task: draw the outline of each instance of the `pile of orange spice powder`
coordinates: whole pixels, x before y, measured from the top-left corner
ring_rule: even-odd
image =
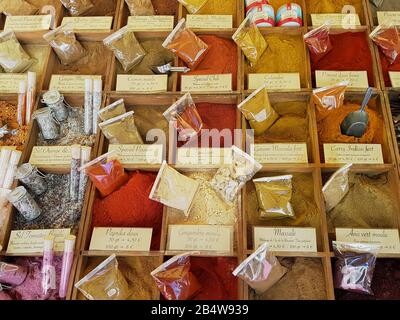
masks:
[[[4,101],[0,101],[0,127],[7,125],[7,129],[11,130],[13,129],[17,129],[17,133],[14,135],[7,134],[2,138],[0,138],[0,147],[5,146],[15,146],[18,150],[22,150],[24,144],[27,138],[28,130],[28,125],[19,126],[17,120],[17,105],[15,104]]]

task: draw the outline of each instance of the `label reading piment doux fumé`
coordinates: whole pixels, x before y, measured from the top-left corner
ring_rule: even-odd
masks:
[[[336,228],[336,241],[346,242],[367,243],[376,244],[382,246],[378,253],[385,254],[400,254],[400,248],[399,231],[396,229],[362,229],[340,228]]]
[[[110,144],[108,150],[109,152],[115,150],[118,155],[118,159],[122,165],[143,164],[161,164],[163,160],[163,145],[159,144],[145,145],[129,144],[125,145],[117,144]]]
[[[306,252],[317,252],[316,233],[315,228],[307,228],[273,227],[254,227],[254,247],[257,248],[264,243],[267,242],[271,251],[283,251]]]
[[[168,88],[168,75],[128,75],[118,74],[117,77],[116,91],[125,92],[166,92]]]
[[[248,74],[248,90],[255,90],[266,84],[268,90],[297,90],[301,89],[300,77],[300,73],[262,73],[258,74]]]
[[[101,228],[95,227],[93,230],[92,236],[89,248],[89,250],[123,251],[149,251],[150,249],[153,228]]]
[[[85,92],[85,79],[101,80],[101,76],[93,75],[52,75],[49,87],[50,90],[57,90],[61,92],[76,93]]]
[[[255,158],[255,160],[261,163],[308,163],[308,158],[307,147],[306,143],[272,143],[270,144],[251,144],[250,154]]]
[[[233,226],[213,225],[169,225],[168,232],[168,237],[167,250],[172,251],[185,251],[189,250],[211,251],[228,253],[233,251]]]
[[[58,166],[64,166],[68,167],[71,163],[71,146],[34,146],[29,160],[30,164],[37,167]]]
[[[367,71],[324,71],[318,70],[315,72],[316,76],[316,83],[317,87],[322,87],[331,86],[343,81],[349,81],[349,88],[358,89],[364,89],[369,87],[368,76]]]
[[[324,153],[325,163],[338,164],[350,163],[357,164],[383,164],[384,162],[382,151],[382,148],[380,144],[324,144]]]

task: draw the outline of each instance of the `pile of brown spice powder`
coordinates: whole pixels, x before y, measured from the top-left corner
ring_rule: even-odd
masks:
[[[18,150],[22,150],[22,148],[27,138],[28,131],[29,127],[27,125],[19,126],[17,120],[17,105],[15,104],[4,101],[0,101],[0,123],[2,128],[6,123],[9,129],[16,129],[18,130],[16,135],[7,135],[0,139],[0,146],[16,146]]]

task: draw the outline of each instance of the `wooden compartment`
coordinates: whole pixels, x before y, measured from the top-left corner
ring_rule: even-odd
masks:
[[[265,40],[274,44],[273,48],[270,43],[269,46],[263,54],[255,68],[252,68],[243,54],[243,61],[242,59],[244,73],[243,80],[243,86],[242,90],[246,92],[253,91],[249,89],[249,74],[256,73],[256,74],[265,73],[300,73],[300,87],[305,90],[311,88],[310,65],[308,55],[308,51],[304,42],[303,37],[306,32],[306,28],[284,27],[276,27],[274,28],[261,28]],[[273,59],[269,56],[276,57],[280,57],[282,55],[286,55],[285,63],[273,63]],[[283,46],[284,43],[287,43],[287,50],[283,50],[276,52],[275,42],[280,42],[279,46]],[[300,55],[299,60],[294,62],[294,55],[293,48],[296,48],[296,52]],[[277,90],[269,90],[273,92]],[[268,57],[272,59],[271,61]]]
[[[384,2],[383,6],[383,10],[375,7],[369,0],[365,0],[367,8],[369,19],[370,26],[378,26],[377,11],[400,11],[400,5],[398,2],[395,4],[390,4],[389,7],[384,5],[386,4]]]
[[[400,92],[394,90],[390,90],[383,93],[385,98],[386,104],[386,109],[388,113],[388,124],[390,127],[391,135],[393,142],[394,154],[396,161],[396,165],[399,169],[399,175],[400,173],[400,155],[399,144],[398,139],[400,142],[400,138],[396,137],[400,134],[396,129],[396,127],[394,123],[394,119],[395,113],[391,106],[391,99],[395,99],[394,98],[399,96]],[[399,113],[400,115],[400,111],[399,109]],[[396,110],[396,114],[397,116],[397,112]]]

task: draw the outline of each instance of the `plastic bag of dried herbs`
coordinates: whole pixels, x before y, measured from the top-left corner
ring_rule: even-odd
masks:
[[[125,107],[124,100],[125,99],[119,99],[113,103],[101,109],[98,113],[99,118],[104,121],[105,121],[118,116],[126,113],[127,112]]]
[[[257,294],[262,294],[268,290],[280,280],[286,273],[287,269],[281,265],[278,259],[268,251],[268,244],[264,243],[253,253],[238,266],[232,273],[235,276],[239,277],[255,290]]]
[[[134,118],[134,113],[135,112],[131,111],[116,117],[107,120],[99,124],[99,127],[102,131],[105,136],[111,144],[143,144],[143,141],[136,126]]]
[[[89,10],[93,8],[94,6],[93,2],[90,0],[60,0],[63,5],[68,11],[71,16],[79,16],[83,15]]]
[[[43,37],[50,45],[54,50],[63,65],[68,65],[73,63],[77,61],[86,55],[86,51],[81,44],[76,38],[74,33],[72,24],[65,24],[45,34]]]
[[[134,32],[128,29],[128,25],[119,30],[103,40],[104,45],[111,50],[112,50],[115,56],[119,61],[126,72],[130,70],[141,62],[146,53],[145,51],[136,38]]]
[[[190,14],[196,14],[209,0],[178,0],[178,2],[182,4],[187,10]],[[214,0],[210,0],[212,1]]]
[[[334,274],[334,282],[335,288],[362,294],[374,295],[371,289],[371,287],[375,267],[377,255],[380,249],[380,245],[368,243],[349,243],[334,241],[332,242],[334,253],[336,258]]]
[[[238,105],[238,109],[241,111],[248,121],[256,136],[261,135],[271,127],[279,117],[278,113],[274,110],[270,103],[267,90],[267,83],[255,91],[247,98]]]
[[[323,194],[325,201],[327,213],[330,211],[339,204],[349,191],[349,172],[352,164],[347,164],[335,172],[331,177],[325,184],[322,189]]]
[[[125,2],[128,7],[131,16],[150,16],[155,15],[155,13],[153,5],[151,0],[125,0]]]
[[[246,182],[250,181],[255,174],[263,167],[249,155],[233,145],[232,150],[232,163],[228,165],[225,165],[218,169],[218,170],[210,182],[213,189],[228,203],[232,203],[240,190],[244,186]]]
[[[6,15],[33,15],[37,13],[39,9],[31,4],[24,0],[0,0],[0,12],[2,12]]]
[[[255,185],[259,208],[260,219],[270,220],[274,219],[295,218],[295,214],[291,204],[292,192],[292,175],[284,175],[286,176],[266,177],[252,180]]]
[[[188,300],[194,297],[198,293],[201,288],[201,286],[195,275],[190,270],[191,266],[189,257],[197,252],[190,252],[175,256],[170,259],[151,272],[151,274],[158,288],[166,300]]]
[[[20,73],[25,71],[33,64],[35,60],[30,57],[25,51],[19,42],[15,35],[14,31],[5,31],[0,34],[0,66],[8,73]]]
[[[74,285],[76,288],[83,293],[86,298],[90,300],[126,300],[130,295],[128,282],[118,267],[118,263],[115,253],[101,263],[84,277]]]
[[[251,66],[255,66],[259,60],[266,49],[267,48],[267,44],[263,36],[254,22],[251,21],[252,14],[249,14],[239,27],[232,37],[234,41],[241,49],[243,53],[249,61]]]

